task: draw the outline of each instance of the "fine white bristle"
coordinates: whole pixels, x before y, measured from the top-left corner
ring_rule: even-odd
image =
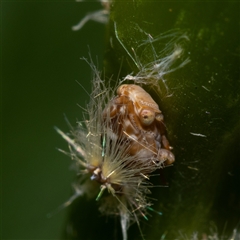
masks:
[[[183,67],[190,62],[190,58],[186,56],[185,45],[190,41],[186,33],[182,31],[178,30],[172,30],[165,33],[160,34],[159,36],[153,37],[138,27],[137,29],[145,35],[145,40],[141,40],[135,50],[132,46],[132,54],[128,51],[126,46],[124,46],[119,37],[117,33],[117,26],[115,22],[115,30],[116,36],[119,41],[133,61],[138,69],[138,73],[132,73],[126,76],[122,81],[131,80],[136,84],[153,86],[159,90],[159,85],[161,81],[168,92],[168,85],[166,81],[166,75],[177,70],[178,69]],[[142,57],[137,56],[139,51]],[[162,49],[159,51],[155,50],[157,49]]]

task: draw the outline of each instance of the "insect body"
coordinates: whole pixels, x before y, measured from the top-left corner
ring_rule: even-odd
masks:
[[[147,163],[153,165],[153,169],[148,171],[151,172],[161,165],[168,165],[173,163],[175,159],[173,154],[170,149],[169,143],[165,135],[165,126],[163,123],[163,116],[157,104],[152,98],[144,89],[137,85],[131,84],[125,84],[118,87],[117,92],[118,96],[113,99],[104,110],[103,115],[105,119],[109,116],[113,125],[118,125],[117,132],[114,133],[117,138],[125,139],[125,141],[129,141],[129,146],[128,153],[131,155],[139,156],[145,165]]]

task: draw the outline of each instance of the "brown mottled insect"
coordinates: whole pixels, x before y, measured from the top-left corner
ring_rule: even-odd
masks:
[[[149,163],[147,164],[153,163],[153,167],[152,171],[154,171],[156,166],[158,166],[164,162],[164,165],[172,164],[176,159],[170,149],[169,143],[165,135],[165,126],[163,123],[163,116],[157,104],[152,98],[144,89],[137,85],[131,84],[125,84],[118,87],[117,92],[118,96],[113,99],[105,109],[103,114],[104,118],[110,117],[112,125],[118,125],[117,131],[114,132],[114,137],[124,139],[129,142],[129,146],[128,153],[131,155],[139,156],[144,164]]]

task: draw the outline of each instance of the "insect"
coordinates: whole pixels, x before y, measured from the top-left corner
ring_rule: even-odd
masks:
[[[141,156],[142,161],[152,163],[153,168],[150,172],[155,170],[154,166],[162,164],[167,165],[171,164],[176,160],[170,149],[169,143],[165,135],[165,126],[163,123],[163,115],[155,101],[152,98],[144,89],[137,85],[133,84],[124,84],[118,87],[117,92],[118,96],[113,99],[104,110],[103,114],[105,118],[110,117],[112,125],[118,125],[117,132],[115,132],[115,138],[120,138],[130,141],[130,145],[128,151],[130,155]]]
[[[174,160],[174,155],[170,152],[170,148],[167,140],[164,134],[165,128],[163,122],[163,116],[158,106],[147,92],[139,86],[132,84],[124,84],[115,89],[105,86],[104,82],[97,76],[93,82],[93,91],[91,95],[91,99],[88,105],[85,117],[85,121],[78,123],[77,129],[72,129],[71,134],[66,134],[57,128],[58,133],[68,142],[70,149],[70,156],[75,161],[77,170],[80,176],[77,182],[77,190],[75,196],[71,198],[71,202],[77,197],[85,194],[94,196],[99,203],[99,210],[105,215],[118,215],[120,218],[123,240],[127,240],[127,231],[130,225],[136,221],[139,226],[139,216],[147,218],[148,212],[148,208],[152,205],[147,196],[150,192],[149,187],[151,184],[149,181],[150,174],[157,169],[163,167],[164,163],[171,164]],[[95,182],[99,183],[99,188],[92,191],[91,186]]]

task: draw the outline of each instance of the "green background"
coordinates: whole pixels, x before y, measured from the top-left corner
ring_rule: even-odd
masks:
[[[91,69],[84,61],[80,60],[81,57],[88,57],[89,49],[94,62],[98,57],[100,65],[102,61],[104,36],[104,25],[90,21],[81,31],[73,32],[70,28],[79,22],[87,12],[99,9],[102,5],[93,2],[79,3],[72,1],[45,1],[41,2],[19,1],[12,2],[6,1],[1,3],[1,22],[2,26],[1,37],[1,54],[2,68],[1,72],[2,86],[1,90],[2,98],[2,164],[1,168],[2,178],[2,187],[1,196],[2,200],[1,229],[2,239],[59,239],[63,230],[63,225],[65,218],[66,210],[59,212],[51,218],[47,218],[47,214],[55,210],[72,195],[71,184],[74,178],[74,172],[70,170],[70,159],[56,150],[57,147],[67,149],[66,142],[54,131],[54,125],[68,132],[68,127],[64,119],[64,113],[74,126],[76,121],[82,117],[81,110],[76,104],[84,105],[88,100],[88,95],[85,91],[76,81],[80,82],[86,90],[90,92]]]
[[[69,170],[70,162],[68,158],[54,149],[57,147],[67,149],[66,144],[52,128],[57,126],[64,131],[69,131],[63,115],[64,113],[74,126],[77,119],[82,119],[81,110],[76,104],[85,105],[89,97],[83,88],[75,82],[79,81],[90,93],[91,69],[80,57],[87,57],[90,49],[93,60],[97,54],[101,66],[104,50],[105,54],[104,70],[109,78],[113,73],[115,80],[122,65],[120,77],[136,70],[125,51],[115,37],[113,22],[117,22],[119,36],[128,50],[136,49],[143,38],[136,25],[154,36],[174,28],[186,29],[190,39],[186,48],[191,60],[187,66],[165,77],[174,97],[167,98],[164,92],[158,101],[165,118],[170,142],[173,146],[176,159],[174,166],[165,170],[161,175],[169,184],[170,188],[158,188],[153,191],[153,195],[158,201],[153,207],[164,214],[160,217],[156,214],[147,222],[141,221],[142,228],[148,239],[172,239],[177,236],[197,232],[223,232],[224,224],[228,224],[224,233],[228,236],[239,223],[240,207],[240,124],[239,120],[240,92],[239,76],[240,34],[239,1],[219,2],[208,1],[200,2],[194,1],[116,1],[111,16],[107,40],[107,47],[104,46],[104,26],[90,21],[80,32],[72,32],[71,27],[79,21],[87,12],[99,9],[101,4],[68,2],[2,2],[2,114],[3,118],[2,131],[2,216],[2,239],[59,239],[63,230],[69,239],[122,239],[118,223],[110,218],[99,217],[96,202],[86,202],[84,198],[77,200],[73,205],[66,221],[66,209],[49,219],[45,216],[59,207],[72,194],[70,185],[74,178],[74,173]],[[136,225],[129,230],[130,239],[140,239],[139,232]],[[146,63],[153,60],[150,55],[143,55],[141,60]],[[189,132],[205,134],[205,138],[194,136]],[[65,231],[67,226],[73,228],[75,232]],[[161,51],[161,45],[156,47],[156,51]],[[155,184],[162,183],[161,177]]]

